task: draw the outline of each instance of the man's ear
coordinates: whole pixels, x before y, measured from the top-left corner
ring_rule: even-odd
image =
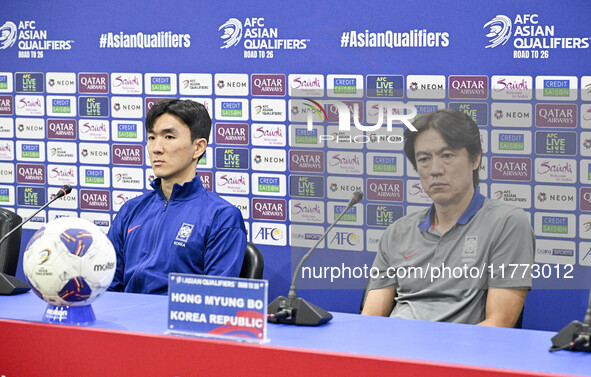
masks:
[[[205,152],[207,145],[207,140],[203,138],[196,138],[193,142],[194,151],[193,158],[195,160],[199,159],[199,157],[203,155]]]
[[[473,161],[473,169],[471,170],[477,170],[475,169],[480,168],[482,157],[482,153],[481,151],[478,155],[474,156]]]

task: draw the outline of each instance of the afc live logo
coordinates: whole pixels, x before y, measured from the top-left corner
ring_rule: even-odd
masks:
[[[43,73],[16,73],[15,84],[16,93],[17,92],[40,93],[44,92],[44,77]]]
[[[109,98],[105,97],[86,97],[80,96],[78,99],[79,115],[82,117],[109,117]]]
[[[366,77],[367,97],[372,98],[403,98],[404,77],[400,75],[368,75]]]
[[[290,195],[298,197],[315,197],[319,198],[324,197],[324,178],[320,176],[305,176],[291,175],[290,178]]]
[[[547,155],[575,155],[577,151],[577,134],[574,132],[550,132],[538,131],[535,136],[536,138],[536,154]]]
[[[394,222],[394,221],[403,216],[403,207],[398,205],[382,205],[368,204],[366,210],[367,216],[367,225],[384,227],[388,226]]]
[[[245,148],[216,148],[216,156],[215,160],[217,168],[226,169],[249,169],[249,150]]]

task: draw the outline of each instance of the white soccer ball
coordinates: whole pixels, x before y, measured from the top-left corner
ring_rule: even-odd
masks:
[[[49,222],[32,236],[26,248],[23,259],[23,270],[30,286],[37,295],[50,304],[57,306],[75,306],[88,305],[102,294],[109,286],[114,276],[116,265],[116,255],[112,244],[100,228],[87,220],[71,217],[62,217]]]

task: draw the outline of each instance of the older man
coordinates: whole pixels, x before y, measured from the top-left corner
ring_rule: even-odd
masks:
[[[486,198],[478,192],[479,178],[478,174],[482,153],[478,127],[470,117],[456,110],[446,109],[419,118],[413,123],[418,132],[405,132],[405,154],[419,175],[422,186],[434,203],[429,209],[410,214],[396,221],[383,234],[374,263],[380,274],[369,282],[368,293],[362,314],[509,327],[514,326],[521,312],[531,281],[529,268],[533,262],[535,239],[527,214],[519,208]]]

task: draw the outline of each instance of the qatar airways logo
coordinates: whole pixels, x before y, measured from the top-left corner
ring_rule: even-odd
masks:
[[[530,181],[532,177],[532,171],[531,166],[532,162],[530,158],[516,158],[492,157],[492,170],[491,175],[492,179],[519,181]]]
[[[9,95],[3,95],[1,96],[0,97],[0,115],[12,115],[13,113],[13,97]]]
[[[119,145],[115,144],[112,146],[113,160],[113,164],[134,165],[143,165],[143,147],[134,145]]]
[[[230,124],[226,123],[216,123],[215,128],[215,140],[216,144],[244,145],[248,144],[248,124],[244,123],[234,123]]]
[[[264,220],[270,220],[285,221],[287,216],[286,205],[286,201],[283,199],[269,199],[253,198],[252,201],[253,207],[253,213],[252,215],[253,219]]]
[[[45,184],[45,165],[21,164],[17,164],[17,183],[38,184]]]
[[[350,122],[354,122],[353,116],[357,118],[357,123],[364,123],[364,101],[342,101],[340,102],[347,106],[349,110],[349,114],[351,115]],[[339,108],[332,103],[328,103],[325,108],[326,108],[327,122],[339,122]]]
[[[82,189],[80,197],[81,198],[80,205],[80,209],[97,210],[101,210],[106,211],[110,210],[111,206],[110,200],[111,196],[111,192],[108,190],[88,190]]]
[[[78,89],[80,93],[90,94],[94,93],[105,94],[109,92],[108,81],[108,73],[80,73],[78,76]]]
[[[320,151],[300,150],[289,150],[289,170],[296,172],[313,172],[320,173],[324,172],[324,152]]]
[[[578,116],[578,108],[576,104],[550,104],[538,103],[535,108],[536,114],[536,127],[563,128],[574,128],[577,126]]]
[[[285,96],[286,92],[286,79],[285,75],[281,74],[252,74],[251,79],[252,95],[263,96]]]
[[[398,202],[404,200],[403,187],[403,181],[401,180],[384,179],[368,178],[366,182],[366,190],[368,200],[377,201],[393,201]]]
[[[466,98],[469,99],[488,99],[488,76],[449,76],[449,97],[456,99]]]
[[[77,125],[76,120],[60,119],[47,119],[48,137],[50,139],[75,139],[77,134],[76,125]]]

